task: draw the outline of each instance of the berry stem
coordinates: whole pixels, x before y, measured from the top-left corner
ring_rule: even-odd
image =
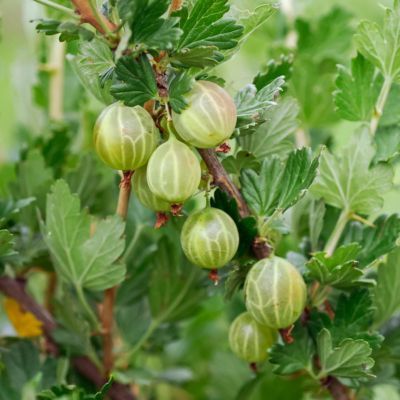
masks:
[[[250,210],[240,191],[232,181],[224,168],[220,162],[215,151],[212,149],[197,149],[200,155],[204,161],[209,171],[213,178],[213,183],[216,185],[229,196],[233,198],[237,204],[239,213],[242,218],[250,217]],[[252,247],[253,253],[257,259],[262,259],[267,257],[271,254],[271,249],[266,239],[261,237],[256,237],[253,242]]]
[[[106,377],[112,369],[114,363],[113,350],[113,338],[112,334],[113,328],[113,315],[116,292],[117,287],[112,287],[105,291],[104,299],[102,305],[101,319],[102,323],[103,343],[103,365]],[[131,192],[131,179],[133,175],[133,171],[124,171],[121,181],[118,202],[116,212],[121,218],[125,220],[127,216],[130,196]]]

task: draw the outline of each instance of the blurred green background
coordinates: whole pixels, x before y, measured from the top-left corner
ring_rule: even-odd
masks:
[[[45,8],[31,0],[3,0],[1,4],[0,87],[0,164],[18,159],[20,151],[32,136],[39,136],[49,129],[45,110],[35,105],[34,97],[39,97],[38,84],[46,72],[37,73],[43,68],[44,50],[55,39],[36,34],[34,20],[45,16]],[[166,358],[162,365],[158,357],[147,356],[143,363],[150,369],[165,374],[168,366],[183,365],[193,366],[193,371],[185,368],[169,370],[171,381],[186,382],[184,395],[175,387],[157,385],[157,399],[188,399],[188,392],[199,398],[218,400],[234,398],[240,388],[252,375],[245,362],[238,360],[229,350],[227,344],[227,334],[229,322],[242,306],[240,301],[233,301],[227,305],[223,298],[223,290],[211,288],[209,297],[202,306],[201,312],[183,324],[183,337],[170,343],[165,350]],[[268,60],[279,57],[282,51],[282,39],[296,19],[302,19],[314,27],[324,15],[339,7],[349,13],[350,25],[354,30],[361,19],[381,20],[384,13],[383,5],[391,4],[390,0],[283,0],[281,12],[277,13],[249,39],[238,54],[218,68],[218,74],[225,79],[228,90],[233,93],[248,83],[252,82],[254,76],[265,67]],[[297,86],[288,90],[299,99],[301,107],[301,128],[311,136],[315,145],[325,141],[334,146],[345,146],[349,137],[354,132],[355,124],[341,121],[334,114],[333,105],[329,103],[324,113],[312,108],[319,105],[320,97],[313,98],[306,79],[325,80],[318,76],[302,76],[301,66],[294,70]],[[65,67],[64,98],[66,119],[82,121],[81,125],[76,125],[76,142],[90,147],[90,124],[103,106],[91,97],[89,101],[82,94],[82,89],[67,61]],[[302,382],[290,385],[290,389],[284,388],[281,380],[278,385],[271,384],[272,374],[264,374],[252,399],[263,399],[264,386],[273,398],[285,398],[291,390],[291,398],[301,398]],[[386,196],[384,212],[399,212],[400,194],[393,191]],[[376,400],[400,399],[393,388],[382,385],[377,387]],[[234,9],[252,9],[266,1],[259,0],[233,0]],[[155,377],[137,372],[135,376],[119,376],[123,380],[133,380],[145,385]],[[355,53],[351,47],[344,53],[335,54],[333,62],[349,64],[351,58]],[[331,98],[334,76],[330,74],[328,84],[322,88],[321,98]],[[396,182],[400,183],[400,174],[397,170]],[[312,44],[318,46],[318,35]],[[325,48],[327,53],[336,49]],[[173,336],[173,331],[164,333]],[[304,92],[298,90],[303,86]]]

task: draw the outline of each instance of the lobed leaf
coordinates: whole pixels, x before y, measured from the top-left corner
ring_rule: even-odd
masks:
[[[322,329],[317,338],[317,346],[321,369],[319,376],[324,377],[330,375],[343,378],[352,378],[369,377],[373,376],[370,371],[374,364],[374,360],[370,357],[372,350],[368,343],[363,340],[345,339],[337,346],[333,347],[331,334],[326,328]]]
[[[355,222],[351,223],[344,235],[342,242],[345,243],[358,242],[361,246],[361,250],[357,257],[358,260],[363,267],[368,265],[380,257],[388,253],[396,247],[396,243],[400,234],[400,216],[396,214],[389,215],[391,216],[382,215],[373,221],[373,226],[368,226]]]
[[[357,57],[352,59],[351,66],[351,72],[341,65],[338,66],[338,75],[336,79],[335,104],[339,115],[343,118],[352,121],[370,121],[374,111],[375,105],[377,99],[383,82],[380,75],[375,74],[375,67],[358,52]]]
[[[128,106],[142,105],[147,101],[157,96],[157,86],[154,73],[146,54],[141,54],[136,60],[131,56],[123,56],[118,61],[115,69],[115,73],[118,81],[111,86],[110,92],[117,100],[121,100]]]
[[[264,160],[259,174],[252,170],[247,170],[243,171],[241,176],[242,192],[249,206],[254,213],[259,216],[270,216],[276,212],[283,212],[297,202],[304,194],[315,178],[319,160],[319,155],[311,161],[309,150],[304,148],[290,153],[286,161],[282,161],[276,156]]]
[[[368,132],[362,131],[360,135],[356,135],[352,141],[340,155],[333,155],[328,152],[323,153],[317,178],[310,190],[313,194],[324,199],[326,203],[338,208],[351,212],[369,215],[379,210],[383,203],[382,195],[391,188],[393,175],[392,168],[388,165],[380,164],[369,168],[374,155],[374,150]]]
[[[398,247],[389,254],[385,263],[381,263],[378,267],[377,284],[375,290],[375,304],[376,308],[375,317],[375,324],[378,326],[387,321],[400,307],[400,249]]]
[[[359,24],[355,37],[355,40],[358,51],[381,71],[384,76],[396,80],[400,78],[400,4],[398,0],[394,0],[393,8],[386,8],[386,11],[383,26],[371,21],[364,21]]]
[[[47,201],[46,224],[42,227],[45,241],[55,262],[56,272],[66,281],[77,287],[99,291],[114,286],[122,281],[125,275],[125,266],[116,262],[124,250],[124,241],[122,237],[124,229],[124,223],[117,215],[97,222],[93,236],[89,235],[91,222],[88,215],[80,211],[80,203],[79,198],[71,193],[66,182],[59,179],[53,186],[51,192],[48,196]]]
[[[299,107],[297,101],[290,97],[285,97],[278,102],[277,105],[269,109],[265,114],[266,121],[256,128],[255,132],[248,135],[241,135],[238,140],[242,148],[260,160],[273,155],[285,156],[294,148],[293,140],[293,136],[298,126],[298,121]]]
[[[232,19],[222,19],[224,15],[229,9],[227,0],[198,0],[190,11],[185,10],[188,12],[187,16],[183,21],[180,27],[184,31],[177,46],[178,51],[185,48],[191,49],[203,46],[214,46],[221,50],[233,48],[237,45],[237,38],[241,36],[243,32],[243,27],[236,24],[236,21]]]
[[[339,247],[335,251],[332,256],[329,257],[325,252],[320,252],[314,253],[311,259],[306,264],[308,271],[308,277],[319,282],[323,285],[330,285],[334,287],[341,288],[349,287],[367,283],[359,279],[363,274],[362,270],[358,268],[358,263],[356,259],[357,255],[360,251],[361,247],[358,243],[351,243],[351,244]]]
[[[184,95],[190,91],[193,85],[193,79],[189,73],[184,72],[171,75],[169,82],[169,102],[172,109],[177,113],[179,113],[188,106],[184,96]]]

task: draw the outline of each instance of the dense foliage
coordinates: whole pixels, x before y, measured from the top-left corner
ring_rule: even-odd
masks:
[[[354,21],[349,13],[337,7],[316,20],[297,19],[283,7],[264,3],[249,11],[230,6],[228,0],[107,0],[100,5],[94,0],[36,0],[45,5],[48,18],[34,21],[39,37],[38,61],[51,67],[39,70],[33,92],[36,105],[42,109],[46,128],[38,137],[25,130],[17,161],[0,164],[0,289],[4,317],[0,318],[0,400],[59,399],[238,399],[400,399],[399,349],[400,265],[400,214],[384,212],[388,195],[396,196],[400,139],[400,2],[395,0],[380,22]],[[224,74],[224,63],[233,59],[252,34],[261,30],[270,45],[268,59],[253,80],[236,92]],[[338,146],[341,128],[351,132]]]

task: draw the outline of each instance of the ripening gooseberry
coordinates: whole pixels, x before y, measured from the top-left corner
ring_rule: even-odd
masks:
[[[245,286],[246,307],[256,321],[275,329],[282,329],[291,326],[300,316],[305,306],[307,293],[305,283],[301,275],[295,267],[285,259],[275,256],[258,261],[250,270],[247,276]]]
[[[214,208],[208,207],[204,209],[190,214],[183,226],[181,233],[181,243],[183,251],[189,260],[194,264],[207,269],[216,269],[222,267],[233,258],[238,248],[239,240],[239,235],[236,225],[230,216],[222,210]]]
[[[181,203],[193,195],[198,188],[201,177],[201,170],[199,161],[191,149],[186,145],[178,140],[171,134],[168,140],[157,148],[151,156],[147,168],[147,180],[150,190],[157,196],[171,203]]]
[[[133,176],[132,184],[134,192],[141,203],[146,207],[151,210],[158,212],[164,212],[169,211],[170,207],[170,203],[156,196],[150,189],[147,182],[147,166],[143,166],[136,170]]]
[[[215,147],[229,138],[232,134],[236,124],[237,115],[235,104],[229,94],[222,88],[213,82],[207,81],[197,81],[194,85],[192,90],[184,97],[189,106],[180,113],[173,112],[172,115],[173,124],[180,137],[188,143],[196,147],[203,148],[210,148]]]
[[[94,141],[96,150],[103,162],[115,169],[127,171],[136,169],[141,166],[146,164],[150,156],[157,146],[159,139],[159,133],[151,117],[145,109],[139,106],[132,107],[128,107],[119,102],[115,102],[104,109],[97,119],[94,129]]]
[[[268,357],[267,350],[277,341],[277,331],[264,325],[259,324],[251,315],[249,312],[244,312],[237,317],[230,326],[229,333],[229,343],[232,350],[238,357],[250,363],[255,363],[263,361]]]

